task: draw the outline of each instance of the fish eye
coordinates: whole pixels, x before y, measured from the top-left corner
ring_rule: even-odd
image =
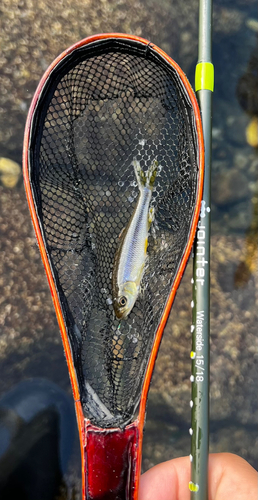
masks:
[[[124,307],[127,303],[127,298],[124,296],[122,296],[119,300],[119,305],[120,307]]]

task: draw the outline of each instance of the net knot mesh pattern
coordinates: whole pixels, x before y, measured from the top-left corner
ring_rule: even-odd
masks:
[[[156,332],[188,240],[196,199],[198,176],[198,155],[194,112],[188,95],[175,69],[153,51],[130,41],[106,41],[89,44],[63,59],[50,75],[38,103],[35,115],[35,131],[31,139],[30,168],[32,189],[45,244],[55,281],[72,350],[80,391],[84,414],[94,424],[104,427],[123,426],[132,421],[138,406],[145,373]],[[120,321],[115,317],[112,299],[112,270],[121,232],[127,225],[138,199],[139,190],[133,166],[133,159],[137,159],[145,173],[156,158],[158,167],[150,204],[155,215],[149,231],[147,256],[139,295],[127,319]]]

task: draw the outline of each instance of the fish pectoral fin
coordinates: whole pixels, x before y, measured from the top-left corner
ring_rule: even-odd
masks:
[[[147,252],[148,242],[148,238],[146,238],[144,247],[145,255]],[[144,269],[144,266],[143,267]]]

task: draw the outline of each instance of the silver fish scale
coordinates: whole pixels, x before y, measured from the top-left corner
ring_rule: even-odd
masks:
[[[127,251],[124,256],[124,263],[121,257],[121,271],[118,275],[118,285],[119,285],[128,281],[136,281],[138,277],[137,272],[135,272],[138,263],[144,263],[145,253],[144,249],[145,247],[145,242],[148,232],[148,224],[149,204],[152,193],[149,188],[142,188],[141,198],[139,198],[140,203],[139,208],[139,212],[136,219],[132,221],[126,236],[125,246],[127,246]]]
[[[195,205],[198,174],[198,156],[193,112],[188,97],[173,68],[149,48],[148,52],[128,41],[109,48],[108,44],[82,48],[77,58],[67,60],[67,66],[50,80],[49,103],[39,108],[41,124],[32,147],[32,154],[39,153],[32,184],[47,249],[53,270],[71,345],[85,415],[98,426],[123,426],[132,421],[138,405],[147,364],[162,313],[186,245]],[[135,174],[132,163],[136,157],[145,173],[155,158],[158,162],[159,168],[152,195],[151,204],[155,210],[155,218],[149,233],[148,256],[141,285],[141,291],[131,312],[126,320],[119,322],[115,317],[112,302],[112,269],[121,231],[128,223],[137,202],[138,188],[135,184]]]

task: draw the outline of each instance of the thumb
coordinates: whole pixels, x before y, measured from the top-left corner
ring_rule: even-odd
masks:
[[[258,489],[257,484],[258,476],[256,471],[245,460],[235,455],[227,453],[219,453],[209,455],[209,500],[224,500],[231,497],[235,500],[257,500]],[[154,467],[141,476],[139,491],[139,500],[190,500],[189,482],[190,480],[190,462],[189,457],[182,457],[165,462]]]

